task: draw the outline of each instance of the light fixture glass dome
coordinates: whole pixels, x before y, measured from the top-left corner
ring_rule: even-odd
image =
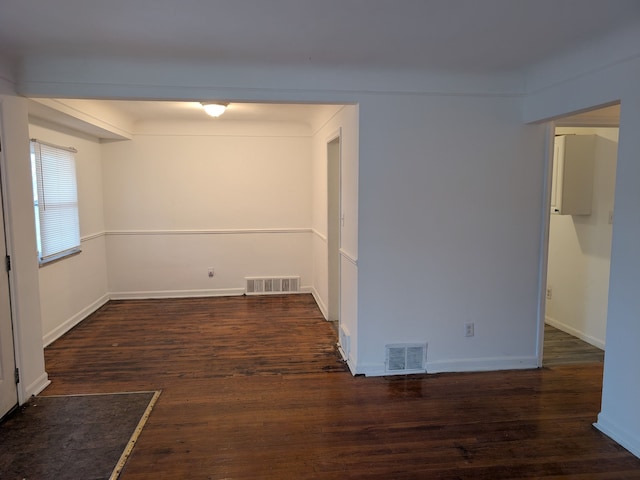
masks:
[[[218,117],[224,113],[228,105],[229,104],[217,102],[200,102],[207,114],[213,117]]]

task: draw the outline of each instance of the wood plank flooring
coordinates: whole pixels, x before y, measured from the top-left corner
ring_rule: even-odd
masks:
[[[43,394],[90,393],[162,389],[162,394],[122,474],[121,480],[162,479],[523,479],[640,479],[640,460],[591,427],[600,408],[602,365],[596,363],[522,371],[403,376],[368,378],[350,375],[335,350],[335,334],[329,322],[325,322],[310,295],[273,297],[240,297],[110,302],[46,350],[47,371],[53,383]]]
[[[544,331],[544,339],[543,366],[574,365],[584,363],[602,363],[604,360],[604,351],[585,342],[550,325],[545,324]]]

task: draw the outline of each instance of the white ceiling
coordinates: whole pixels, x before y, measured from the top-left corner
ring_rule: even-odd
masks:
[[[640,1],[636,0],[175,0],[113,0],[98,2],[83,0],[2,0],[0,4],[0,50],[16,58],[34,54],[73,54],[99,56],[174,59],[241,63],[422,69],[468,73],[521,70],[558,52],[607,34],[612,30],[640,20]]]
[[[370,68],[404,68],[439,72],[484,73],[525,70],[538,62],[640,20],[640,0],[113,0],[98,2],[83,0],[0,0],[0,53],[18,60],[24,56],[58,54],[98,57],[150,59],[157,61],[188,60],[242,64],[331,67]],[[330,107],[292,105],[234,104],[224,116],[225,120],[273,120],[312,123],[313,119],[328,114]],[[117,102],[136,121],[148,119],[196,119],[203,114],[194,104],[174,102]]]

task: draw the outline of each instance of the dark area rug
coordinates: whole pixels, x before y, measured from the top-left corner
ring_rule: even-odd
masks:
[[[30,401],[8,417],[0,426],[0,480],[63,480],[67,479],[104,480],[117,478],[160,392],[136,392],[131,393],[67,396],[34,396]]]

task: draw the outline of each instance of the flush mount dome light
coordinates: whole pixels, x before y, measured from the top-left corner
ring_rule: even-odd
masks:
[[[207,114],[213,117],[218,117],[224,113],[229,103],[213,102],[200,102]]]

